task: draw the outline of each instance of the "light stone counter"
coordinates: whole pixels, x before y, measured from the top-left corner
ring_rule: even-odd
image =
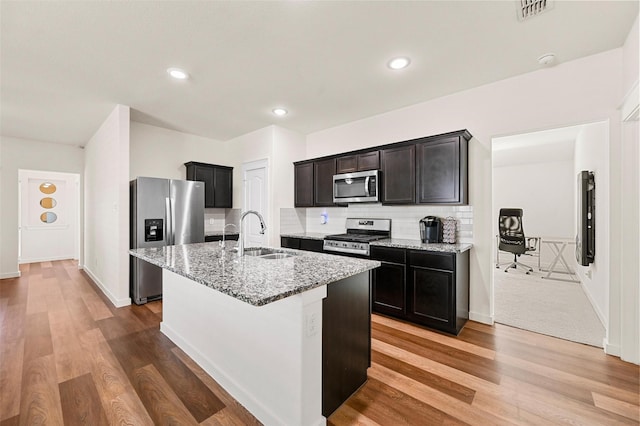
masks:
[[[274,249],[280,252],[297,254],[293,257],[273,260],[250,256],[239,257],[230,243],[224,251],[217,243],[197,243],[193,244],[130,250],[130,254],[162,268],[166,269],[249,304],[260,306],[300,293],[379,267],[381,262],[291,249]]]
[[[423,243],[419,240],[401,239],[392,238],[390,239],[379,240],[370,243],[371,246],[391,247],[396,248],[418,250],[438,252],[461,253],[471,249],[473,245],[468,243],[446,244],[448,243]]]

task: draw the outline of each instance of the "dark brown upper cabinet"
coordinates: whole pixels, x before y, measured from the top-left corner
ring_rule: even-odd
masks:
[[[295,207],[313,207],[314,203],[314,162],[307,162],[309,163],[297,164],[294,167],[294,182],[295,194],[294,203]]]
[[[333,177],[336,173],[336,158],[325,159],[327,160],[314,161],[314,206],[334,206],[333,197]]]
[[[432,139],[416,145],[417,202],[424,204],[467,204],[467,157],[468,141],[462,136],[451,136],[440,139]]]
[[[379,151],[374,151],[368,152],[361,154],[355,155],[341,156],[336,159],[336,174],[370,170],[375,170],[380,168]]]
[[[185,162],[186,170],[186,179],[193,181],[201,181],[205,183],[205,208],[232,208],[233,178],[233,169],[232,167],[196,162]]]
[[[382,204],[411,204],[415,203],[415,186],[416,182],[415,177],[415,145],[405,145],[397,147],[386,149],[380,151],[381,158],[382,180]]]

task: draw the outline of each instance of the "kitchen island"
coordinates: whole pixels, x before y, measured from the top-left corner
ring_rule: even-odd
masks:
[[[215,242],[130,250],[132,255],[163,268],[163,318],[161,330],[202,367],[235,398],[264,424],[325,425],[326,417],[366,380],[366,369],[370,363],[370,270],[379,266],[381,262],[293,250],[273,250],[265,256],[239,256],[232,249],[223,250]],[[248,248],[247,254],[260,254]]]

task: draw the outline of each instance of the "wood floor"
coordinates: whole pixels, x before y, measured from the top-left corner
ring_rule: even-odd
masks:
[[[0,280],[0,425],[21,424],[151,425],[160,424],[250,425],[259,423],[166,337],[158,331],[162,308],[161,301],[115,309],[72,260],[21,265],[22,278]],[[581,424],[588,425],[639,424],[639,368],[606,355],[599,349],[499,325],[491,327],[470,321],[457,338],[380,316],[373,315],[372,363],[367,383],[327,420],[330,425],[429,425],[452,424],[492,425],[509,424]]]

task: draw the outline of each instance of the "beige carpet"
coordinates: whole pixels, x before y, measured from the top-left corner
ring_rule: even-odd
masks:
[[[546,279],[542,279],[543,272],[534,271],[529,276],[520,271],[512,271],[505,273],[503,269],[495,269],[494,275],[495,313],[495,322],[598,347],[602,347],[605,334],[605,330],[594,309],[584,292],[580,284]]]

